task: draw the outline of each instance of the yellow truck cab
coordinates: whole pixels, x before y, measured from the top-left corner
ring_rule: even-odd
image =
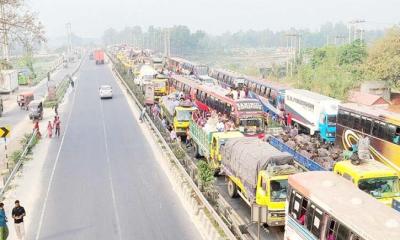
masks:
[[[197,108],[193,106],[193,104],[189,101],[185,101],[179,100],[178,93],[172,93],[166,96],[162,96],[160,100],[161,114],[162,117],[165,117],[172,126],[178,136],[186,136],[186,132],[189,127],[189,122],[192,118],[192,112],[196,110]]]
[[[400,200],[400,191],[399,174],[394,170],[379,162],[374,160],[364,161],[358,165],[354,165],[350,160],[344,160],[336,163],[333,171],[338,174],[351,181],[361,190],[371,195],[386,205],[391,206],[393,199]]]
[[[285,223],[285,209],[289,175],[299,172],[294,164],[293,157],[287,153],[282,152],[267,143],[255,138],[239,138],[237,139],[231,139],[227,141],[221,151],[222,159],[221,164],[222,172],[227,176],[228,182],[228,194],[233,198],[238,195],[250,206],[256,204],[266,209],[266,217],[268,226],[283,226]]]
[[[167,95],[168,91],[168,77],[164,75],[160,74],[157,74],[156,79],[155,77],[152,81],[154,87],[154,91],[155,99],[158,100],[163,96]]]
[[[186,136],[186,131],[189,127],[189,122],[192,116],[192,112],[196,110],[196,108],[191,106],[180,105],[176,107],[175,107],[173,115],[173,127],[178,137],[179,136]]]

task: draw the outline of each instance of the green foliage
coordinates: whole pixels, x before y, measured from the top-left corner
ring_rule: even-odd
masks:
[[[325,47],[312,50],[309,63],[301,64],[298,66],[297,73],[291,80],[298,88],[302,88],[313,91],[342,100],[346,98],[349,91],[350,90],[358,85],[363,78],[362,65],[367,56],[366,45],[360,41],[356,41],[351,44],[344,45],[340,47],[332,46],[325,46]]]
[[[366,62],[365,69],[365,78],[373,80],[380,80],[387,81],[391,84],[396,87],[400,86],[400,27],[394,27],[388,31],[386,35],[381,39],[375,42],[368,51],[369,55]]]
[[[198,171],[198,178],[200,182],[204,189],[206,189],[210,187],[213,183],[215,179],[214,176],[214,169],[211,168],[208,163],[202,160],[197,163]]]
[[[355,64],[362,64],[367,56],[367,52],[365,44],[359,40],[357,40],[352,43],[339,48],[338,57],[338,64],[342,66],[344,65]]]
[[[17,150],[11,153],[13,154],[11,154],[10,158],[13,163],[17,163],[20,158],[21,154],[22,154],[22,150]]]

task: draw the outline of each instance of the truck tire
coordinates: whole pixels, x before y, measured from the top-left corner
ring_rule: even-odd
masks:
[[[237,191],[237,187],[235,183],[229,178],[228,179],[227,187],[228,191],[228,195],[232,198],[236,198],[238,194]]]

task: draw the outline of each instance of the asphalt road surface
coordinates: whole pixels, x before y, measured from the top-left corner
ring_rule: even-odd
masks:
[[[32,226],[27,239],[88,240],[115,239],[119,240],[136,239],[200,239],[200,235],[182,206],[178,198],[172,190],[166,175],[158,164],[148,143],[143,136],[139,126],[131,112],[128,104],[106,64],[97,66],[93,62],[86,59],[83,63],[76,84],[74,96],[70,96],[71,105],[70,109],[71,113],[69,121],[67,112],[62,118],[62,129],[65,135],[59,139],[54,139],[50,147],[44,171],[47,179],[37,207],[40,213],[30,217],[38,220]],[[112,85],[114,95],[114,99],[100,100],[98,94],[98,87],[102,84]]]

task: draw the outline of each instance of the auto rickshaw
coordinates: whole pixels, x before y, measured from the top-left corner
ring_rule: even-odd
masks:
[[[32,120],[42,120],[43,118],[43,105],[42,101],[38,100],[33,100],[35,101],[31,101],[28,106],[29,110],[29,119]]]
[[[17,97],[17,102],[21,109],[23,109],[28,110],[28,106],[30,102],[34,100],[34,96],[32,92],[26,92],[19,94]]]

